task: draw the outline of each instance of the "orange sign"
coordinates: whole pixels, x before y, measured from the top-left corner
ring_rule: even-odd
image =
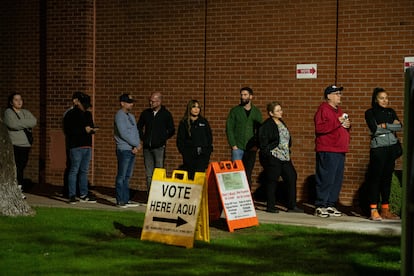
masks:
[[[222,210],[224,210],[230,233],[236,229],[259,225],[255,210],[254,203],[252,198],[243,164],[241,160],[237,160],[233,163],[229,161],[225,162],[212,162],[208,171],[207,172],[207,176],[209,188],[209,202],[210,218],[212,220],[217,219],[217,215]],[[216,197],[213,194],[216,186],[220,197],[221,209],[214,201]]]

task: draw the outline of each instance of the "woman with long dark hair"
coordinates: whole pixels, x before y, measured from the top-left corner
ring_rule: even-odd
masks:
[[[188,172],[189,179],[193,179],[195,172],[203,172],[207,169],[209,162],[211,153],[213,150],[213,141],[211,128],[207,120],[201,114],[201,104],[196,100],[190,100],[187,105],[184,115],[179,124],[176,143],[179,151],[183,158],[183,164],[182,168]]]
[[[368,191],[368,196],[371,212],[370,220],[379,221],[383,219],[398,219],[398,216],[390,212],[389,205],[389,201],[391,186],[392,176],[395,166],[395,160],[399,157],[400,145],[395,132],[402,130],[402,125],[395,112],[389,105],[388,93],[382,87],[376,87],[373,91],[371,103],[372,108],[368,109],[365,113],[365,119],[371,133],[370,154],[370,158],[367,177]],[[379,214],[378,208],[379,203],[381,207]]]

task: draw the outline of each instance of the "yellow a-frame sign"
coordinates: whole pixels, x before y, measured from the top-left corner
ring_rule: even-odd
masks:
[[[175,170],[172,177],[167,179],[165,169],[155,168],[153,176],[147,206],[141,240],[145,240],[156,241],[168,244],[192,248],[194,243],[194,239],[209,241],[209,237],[207,199],[203,197],[208,195],[204,192],[205,180],[205,173],[196,172],[193,180],[189,180],[187,171]]]

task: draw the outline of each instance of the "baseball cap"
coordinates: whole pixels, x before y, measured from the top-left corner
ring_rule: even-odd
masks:
[[[91,108],[89,107],[92,107],[91,100],[90,96],[86,94],[84,94],[79,98],[79,101],[83,106],[85,109]]]
[[[328,95],[334,92],[341,91],[343,90],[343,87],[342,86],[338,87],[334,85],[332,85],[328,86],[325,90],[324,93],[325,99],[327,96]]]
[[[121,102],[132,103],[134,102],[134,100],[132,96],[126,93],[122,94],[119,98],[120,103]]]
[[[72,96],[72,100],[77,99],[79,100],[81,98],[85,95],[83,92],[77,91],[75,92],[74,92]]]

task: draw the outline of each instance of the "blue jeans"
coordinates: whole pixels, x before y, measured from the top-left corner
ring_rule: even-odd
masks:
[[[152,149],[145,148],[143,149],[144,159],[146,177],[147,189],[149,192],[151,184],[154,168],[163,168],[164,166],[165,150],[165,146],[160,147]]]
[[[252,186],[252,182],[251,178],[255,163],[256,157],[256,151],[252,150],[245,151],[240,149],[235,149],[237,150],[232,150],[231,155],[232,153],[232,163],[236,160],[242,160],[246,175],[249,185],[250,189]]]
[[[233,163],[236,160],[241,160],[243,159],[244,151],[245,150],[237,149],[231,151],[232,161]]]
[[[342,185],[344,171],[345,157],[345,153],[325,152],[316,152],[316,196],[315,207],[326,207],[335,206],[338,200]]]
[[[70,158],[71,164],[68,176],[69,196],[70,197],[76,196],[76,183],[79,176],[79,182],[80,196],[84,196],[88,195],[88,175],[89,165],[91,158],[91,148],[82,148],[79,147],[70,149]]]
[[[118,169],[116,177],[116,198],[117,204],[126,204],[130,200],[129,185],[129,180],[131,177],[133,172],[133,168],[135,163],[135,154],[133,154],[131,150],[116,150],[116,153],[118,165]]]

